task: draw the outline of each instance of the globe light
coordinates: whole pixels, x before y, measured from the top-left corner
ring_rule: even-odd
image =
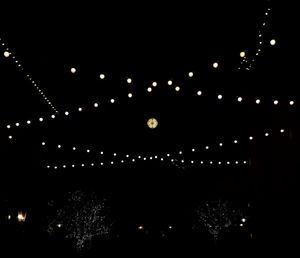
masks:
[[[249,140],[253,140],[253,136],[251,136],[250,135]]]
[[[278,105],[279,101],[278,100],[274,100],[273,104],[274,102],[274,105]]]
[[[271,41],[270,39],[270,44],[271,46],[275,46],[276,42],[275,38],[274,40],[273,38]]]
[[[113,103],[116,101],[113,99],[111,99],[110,102]]]
[[[150,88],[149,86],[147,89],[148,92],[151,92],[152,90],[151,86]]]
[[[289,103],[290,105],[294,105],[294,101],[292,99]]]
[[[131,78],[127,78],[127,82],[128,84],[132,83],[132,79]]]
[[[157,82],[154,81],[152,84],[153,87],[156,87],[157,86]]]
[[[280,131],[281,133],[285,133],[283,132],[286,130],[282,129]]]
[[[269,135],[269,133],[265,133],[265,136],[268,137]]]
[[[206,146],[205,149],[208,150],[209,148],[209,146]]]
[[[242,102],[242,97],[239,97],[237,98],[238,102]]]
[[[219,146],[222,147],[223,145],[223,143],[219,143]]]
[[[66,110],[65,115],[68,116],[69,114],[68,110],[67,112]]]
[[[193,72],[189,72],[188,75],[189,77],[193,77],[194,73],[193,75]]]
[[[202,91],[198,90],[200,91],[197,91],[197,95],[200,96],[202,95]]]
[[[131,98],[132,98],[133,94],[132,93],[128,93],[128,97]]]
[[[73,73],[76,73],[76,69],[75,68],[71,68],[70,72],[71,70],[71,73],[75,74]]]
[[[10,135],[7,137],[10,139],[14,138]]]
[[[31,121],[29,120],[27,120],[27,124],[31,124]]]
[[[4,57],[9,57],[11,53],[7,51],[4,51]]]
[[[173,84],[172,80],[169,80],[167,84],[171,86]]]
[[[8,125],[6,126],[8,130],[9,129],[11,128],[11,125]]]
[[[94,103],[94,107],[97,108],[99,106],[98,103]]]
[[[100,74],[99,77],[100,79],[104,79],[105,77],[105,75],[104,74]]]
[[[42,117],[38,119],[40,120],[38,121],[43,122],[43,118]]]
[[[234,140],[234,143],[237,144],[239,142],[236,140]]]
[[[61,145],[56,146],[59,148],[61,148]]]
[[[219,101],[220,100],[224,97],[223,96],[219,94],[218,97]]]
[[[17,127],[21,124],[17,122],[15,125],[16,125]]]
[[[76,149],[76,147],[71,148],[75,151]]]
[[[256,99],[255,103],[256,101],[256,104],[260,104],[261,100],[260,102],[260,99]]]
[[[47,144],[44,142],[42,142],[42,146],[45,146]]]
[[[78,110],[80,112],[83,110],[82,107],[79,107]]]
[[[244,58],[246,54],[245,51],[241,51],[243,52],[240,52],[240,57]]]
[[[219,64],[216,62],[213,63],[213,68],[218,68]]]
[[[175,89],[176,91],[180,91],[180,87],[178,86],[176,86]]]
[[[54,114],[50,116],[52,117],[50,118],[55,119],[55,115]]]

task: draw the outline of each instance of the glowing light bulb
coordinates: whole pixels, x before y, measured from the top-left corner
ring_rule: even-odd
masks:
[[[218,68],[219,65],[218,62],[214,62],[213,64],[213,68]]]
[[[52,117],[50,118],[55,119],[55,115],[54,114],[50,116]]]
[[[152,84],[153,87],[156,87],[157,86],[157,82],[154,81]]]
[[[172,80],[169,80],[167,84],[171,86],[173,84]]]
[[[100,79],[104,79],[105,77],[105,75],[104,74],[100,74],[99,77]]]
[[[100,105],[98,103],[94,103],[94,107],[96,108]]]
[[[73,73],[76,73],[76,69],[75,68],[71,68],[70,72],[71,70],[71,73],[75,74]]]
[[[278,105],[279,101],[278,100],[274,100],[273,104],[274,102],[274,105]]]
[[[200,96],[202,95],[202,91],[198,90],[200,91],[197,91],[197,95]]]
[[[237,98],[238,102],[242,102],[242,97],[239,97]]]
[[[43,118],[42,117],[38,119],[40,120],[38,121],[43,122]]]
[[[147,89],[148,92],[151,92],[152,90],[151,86],[150,88],[149,86]]]
[[[31,124],[31,121],[29,120],[27,120],[27,124]]]
[[[67,112],[66,110],[65,115],[68,116],[69,114],[68,110]]]
[[[115,99],[111,99],[110,102],[113,103],[115,102]]]
[[[128,84],[132,83],[132,79],[131,78],[127,78],[127,82]]]
[[[11,53],[7,51],[4,52],[4,57],[9,57]]]
[[[128,93],[128,97],[131,98],[132,98],[133,94],[132,93]]]
[[[176,91],[180,91],[180,87],[178,86],[176,86],[175,89]]]
[[[224,97],[223,96],[219,94],[218,97],[219,101],[220,100]]]
[[[260,102],[260,99],[256,99],[255,103],[256,101],[256,104],[260,104],[261,100]]]
[[[289,103],[291,106],[294,105],[294,101],[292,99]]]
[[[276,40],[274,39],[273,38],[270,42],[270,45],[273,46],[276,44]]]
[[[189,72],[188,75],[189,77],[193,77],[194,73],[193,75],[193,72]]]
[[[234,140],[234,143],[237,144],[239,142],[236,140]]]

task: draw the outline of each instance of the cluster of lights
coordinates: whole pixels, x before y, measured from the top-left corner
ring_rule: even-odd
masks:
[[[2,40],[0,37],[0,42],[2,47],[5,49],[4,54],[3,52],[4,57],[11,59],[12,61],[20,71],[24,73],[26,79],[30,81],[30,82],[40,95],[47,103],[55,113],[58,113],[58,111],[52,103],[44,93],[41,89],[38,84],[30,75],[25,73],[24,69],[20,62],[8,47],[6,47],[6,45]]]
[[[271,9],[272,8],[268,7],[264,14],[264,16],[261,23],[260,28],[258,31],[257,42],[257,46],[254,54],[251,59],[251,56],[249,53],[244,50],[240,52],[241,61],[239,66],[238,69],[243,69],[248,70],[248,71],[252,69],[257,57],[261,55],[263,46],[267,42],[268,45],[274,46],[277,44],[276,39],[273,39],[269,40],[265,39],[265,33],[268,26],[269,21],[270,17]]]
[[[203,164],[216,165],[221,165],[223,164],[228,165],[232,165],[247,164],[247,161],[215,161],[211,160],[209,161],[199,160],[190,160],[184,159],[184,154],[182,150],[181,150],[172,154],[168,153],[164,153],[153,155],[142,155],[122,154],[114,152],[110,160],[106,161],[86,163],[76,164],[57,166],[58,165],[52,166],[53,169],[57,169],[60,167],[64,168],[71,167],[93,167],[97,164],[101,166],[108,165],[113,165],[139,161],[149,161],[153,160],[170,162],[174,165],[179,164],[187,164],[194,165],[198,164],[205,165]],[[202,147],[192,148],[190,151],[194,153],[201,151],[206,151],[212,149],[221,148],[225,145],[229,145],[230,143],[235,145],[241,142],[236,138],[231,141],[224,143],[223,141],[213,145],[206,145]],[[96,150],[92,151],[91,148],[85,148],[73,146],[72,149],[74,151],[83,150],[87,153],[92,153],[99,154],[103,156],[105,152]],[[254,139],[254,136],[250,135],[246,137],[251,143]],[[265,138],[270,136],[270,131],[264,133]],[[280,134],[286,133],[284,128],[279,130]],[[62,150],[62,145],[58,143],[57,148]],[[41,145],[45,147],[46,143],[44,140]],[[47,168],[51,168],[51,166],[47,164]],[[109,152],[108,155],[112,155]]]

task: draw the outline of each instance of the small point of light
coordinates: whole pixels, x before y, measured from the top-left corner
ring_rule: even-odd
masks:
[[[247,161],[243,161],[244,164],[247,164]]]
[[[151,160],[152,160],[152,157],[148,158]]]
[[[174,161],[174,159],[171,159],[172,164]]]
[[[138,227],[139,230],[143,230],[145,228],[141,225],[139,226]]]
[[[18,212],[17,218],[18,222],[25,222],[26,218],[26,213],[20,212]]]
[[[100,74],[99,77],[100,79],[104,79],[105,77],[105,75],[104,74]]]
[[[135,159],[132,159],[132,162],[135,162]]]
[[[179,151],[180,156],[182,153],[182,151]]]
[[[113,153],[113,156],[117,156],[117,154],[115,153]]]
[[[273,39],[270,41],[270,45],[274,46],[276,43],[276,41],[277,40]]]
[[[249,140],[253,140],[253,136],[251,136],[250,135]]]
[[[280,131],[281,133],[285,133],[283,132],[286,130],[282,129]]]
[[[42,117],[38,119],[40,120],[38,121],[43,122],[43,118]]]
[[[269,137],[269,133],[265,133],[266,138],[268,135]]]
[[[59,148],[61,148],[61,145],[56,146]]]
[[[16,125],[17,127],[21,124],[17,122],[15,125]]]
[[[102,166],[105,164],[102,162],[99,164]]]
[[[121,160],[121,163],[124,163],[124,160]]]
[[[234,143],[237,144],[239,142],[236,140],[234,140]]]
[[[197,91],[197,95],[200,96],[202,95],[202,91],[198,90],[200,91]]]
[[[72,168],[76,167],[74,166],[76,165],[72,164]]]
[[[157,86],[157,82],[154,81],[152,84],[153,87],[156,87]]]
[[[294,101],[290,101],[289,104],[290,105],[294,105]]]
[[[76,73],[76,69],[75,68],[71,68],[70,72],[71,70],[71,73],[75,74],[73,73]]]
[[[45,146],[47,144],[44,142],[42,142],[42,146]]]
[[[89,149],[85,150],[88,152],[86,153],[90,153],[90,150]]]
[[[111,99],[110,102],[113,103],[115,102],[115,99]]]
[[[188,75],[189,77],[193,77],[194,73],[193,75],[193,72],[189,72]]]
[[[181,160],[182,163],[184,163],[184,160]]]
[[[91,166],[94,166],[94,163],[91,163]]]
[[[166,83],[171,86],[173,84],[172,80],[170,80]]]
[[[151,92],[152,90],[151,86],[150,88],[149,86],[147,89],[148,92]]]
[[[154,158],[157,159],[158,157],[156,154]]]
[[[240,52],[240,57],[244,58],[246,54],[245,51],[241,51],[243,52]]]
[[[82,107],[79,107],[78,110],[80,112],[83,110]]]
[[[278,100],[274,100],[273,104],[274,102],[274,105],[276,105],[280,102]]]
[[[27,124],[31,124],[31,121],[29,120],[27,120]]]
[[[173,228],[170,224],[168,228],[171,229]]]
[[[10,135],[10,136],[7,137],[10,139],[14,138]]]
[[[180,87],[178,86],[176,86],[175,89],[176,91],[180,91]]]
[[[216,62],[213,63],[213,68],[218,68],[219,64]]]
[[[4,52],[4,57],[9,57],[11,53],[7,51]]]
[[[201,161],[199,162],[202,164],[205,162]]]
[[[230,165],[230,161],[227,161],[227,164]]]
[[[235,164],[239,164],[238,160],[237,162],[236,160]]]
[[[192,152],[195,152],[195,149],[193,147]]]
[[[223,145],[223,143],[219,143],[219,146],[222,147]]]
[[[8,130],[9,129],[12,127],[9,125],[6,126]]]
[[[144,157],[143,160],[146,160],[146,157]]]
[[[128,84],[132,83],[132,79],[131,78],[127,78],[127,82]]]
[[[209,146],[207,146],[204,148],[208,150],[209,148]]]
[[[219,161],[218,164],[221,165],[221,161]]]
[[[241,223],[240,226],[241,227],[245,226]]]
[[[128,97],[131,98],[132,98],[133,94],[132,93],[128,93]]]
[[[191,164],[194,164],[194,162],[195,161],[191,160]]]
[[[76,147],[71,148],[75,151],[76,149]]]
[[[246,222],[246,219],[244,218],[243,217],[241,221],[244,223]]]
[[[56,166],[54,166],[55,171],[58,167]]]
[[[210,161],[210,164],[213,164],[213,161]]]
[[[81,167],[84,167],[86,165],[83,163],[82,162]]]
[[[115,162],[111,161],[111,165],[115,164],[113,163]]]
[[[100,105],[98,103],[94,103],[94,107],[96,108]]]
[[[60,224],[57,224],[57,227],[60,228],[62,227],[62,224],[58,223]]]
[[[237,98],[238,102],[242,102],[242,97],[239,97]]]
[[[50,165],[47,165],[48,170],[50,167]]]
[[[66,110],[65,115],[68,116],[69,114],[68,110],[67,112]]]
[[[66,168],[66,165],[63,165],[63,168]]]
[[[127,153],[126,157],[128,158],[129,156]]]
[[[55,119],[55,115],[54,114],[50,116],[52,117],[50,118]]]
[[[220,100],[224,97],[223,96],[219,94],[218,97],[219,101]]]
[[[260,104],[261,100],[260,102],[260,99],[256,99],[255,103],[256,101],[256,104]]]
[[[167,157],[170,157],[170,154],[168,152]]]

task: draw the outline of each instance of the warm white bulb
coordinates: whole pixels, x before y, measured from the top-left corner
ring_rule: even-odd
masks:
[[[52,117],[50,118],[55,119],[55,115],[54,114],[50,116]]]
[[[188,76],[191,77],[193,77],[193,72],[189,72]]]
[[[277,40],[273,39],[270,41],[270,45],[274,46],[276,43],[276,41]]]
[[[260,102],[260,99],[256,99],[255,103],[256,101],[256,104],[260,104],[261,100]]]
[[[173,84],[172,80],[169,80],[168,82],[168,86],[169,84],[170,86]]]
[[[245,51],[241,51],[243,52],[240,52],[240,57],[244,58],[246,54]]]
[[[223,143],[219,143],[219,146],[222,147],[223,145]]]
[[[80,106],[78,109],[79,113],[80,112],[83,110]]]
[[[247,164],[247,161],[242,162],[245,164]]]
[[[202,95],[202,91],[198,90],[200,91],[197,91],[197,95],[200,96]]]
[[[31,121],[29,120],[27,120],[27,124],[31,124]]]
[[[42,117],[38,119],[40,120],[38,121],[43,122],[43,118]]]
[[[11,53],[7,51],[4,52],[4,57],[9,57]]]
[[[179,91],[180,89],[179,85],[178,87],[177,85],[175,88],[176,91]]]
[[[213,63],[213,68],[218,68],[219,64],[216,62]]]
[[[44,142],[42,142],[42,146],[45,146],[47,144]]]
[[[236,160],[235,164],[239,164],[238,160],[237,162]]]
[[[251,136],[250,135],[249,140],[253,140],[253,137]]]
[[[273,104],[274,102],[274,105],[276,105],[280,102],[278,100],[274,100]]]
[[[104,74],[100,74],[99,78],[100,76],[100,79],[104,79],[105,77],[105,75]]]
[[[242,97],[238,97],[237,101],[238,99],[238,102],[242,102]]]
[[[153,87],[156,87],[157,86],[157,82],[154,81],[152,84]]]
[[[115,99],[111,99],[110,102],[113,103],[115,102]]]
[[[71,73],[74,73],[72,74],[76,73],[76,69],[75,68],[71,68]]]
[[[100,105],[98,103],[94,103],[94,107],[96,108]]]
[[[266,138],[268,135],[269,137],[269,133],[265,133]]]
[[[230,161],[227,161],[228,166],[230,163]]]
[[[21,124],[17,122],[15,125],[16,125],[17,127]]]
[[[195,149],[193,147],[192,152],[195,152]]]
[[[128,97],[131,98],[132,98],[133,94],[132,93],[128,93]]]
[[[76,147],[71,148],[75,151],[76,149]]]
[[[284,129],[281,129],[280,132],[283,133],[284,133]]]
[[[6,126],[8,130],[9,129],[11,128],[11,125],[8,125]]]
[[[66,110],[65,115],[68,116],[69,114],[68,110],[67,112]]]
[[[59,148],[61,148],[61,145],[56,146]]]
[[[234,143],[237,144],[239,142],[236,140],[234,140]]]
[[[294,105],[294,101],[290,101],[289,103],[290,105]]]
[[[132,79],[131,78],[127,78],[127,83],[130,83],[128,84],[132,83]]]
[[[209,146],[204,147],[208,150],[209,148]]]
[[[7,138],[12,139],[13,137],[11,135]]]
[[[151,92],[152,90],[151,86],[150,88],[149,86],[147,89],[148,92]]]
[[[86,153],[90,153],[90,150],[89,149],[85,150],[88,152]]]
[[[222,95],[218,95],[218,99],[220,100],[224,97]]]

